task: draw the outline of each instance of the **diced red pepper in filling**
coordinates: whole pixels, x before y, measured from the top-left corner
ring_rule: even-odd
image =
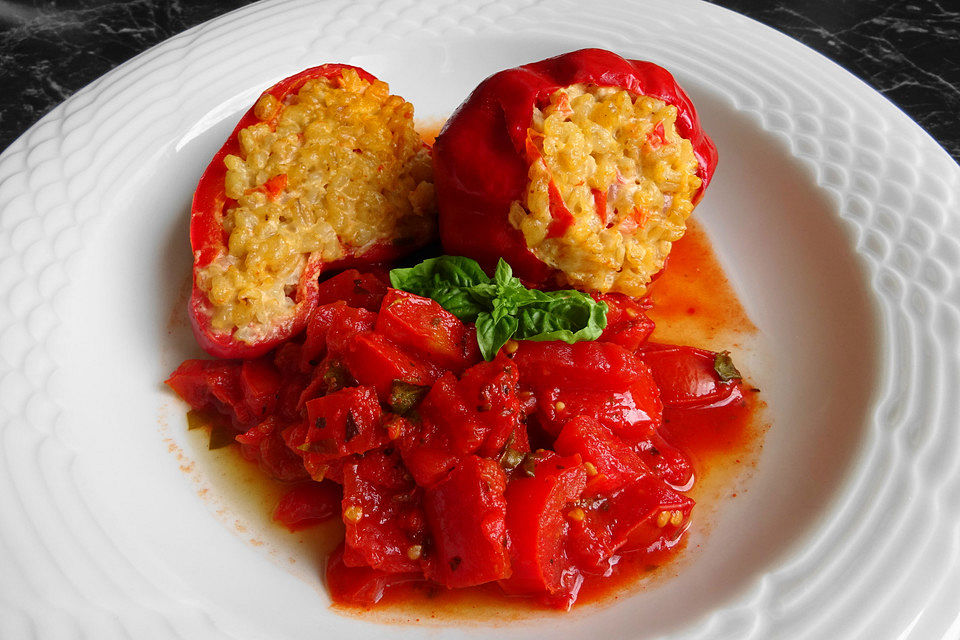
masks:
[[[459,373],[470,363],[468,359],[467,338],[475,341],[475,336],[469,335],[466,326],[455,316],[433,300],[400,290],[390,289],[383,300],[376,323],[376,332],[387,337],[400,346],[411,350],[439,366]]]
[[[329,481],[317,482],[309,481],[297,485],[285,493],[274,510],[273,518],[291,531],[295,531],[318,524],[339,516],[341,511],[342,493],[341,487]]]
[[[350,387],[309,401],[306,405],[308,430],[305,439],[298,447],[303,451],[319,455],[318,460],[333,459],[353,454],[361,454],[386,444],[387,435],[382,423],[383,415],[376,393],[371,387]]]
[[[565,608],[572,604],[583,578],[566,553],[567,535],[575,500],[579,498],[586,484],[586,473],[579,456],[561,457],[551,452],[541,456],[535,464],[533,477],[519,477],[512,480],[506,492],[508,507],[507,523],[509,547],[513,574],[499,584],[509,594],[546,594],[552,597],[551,602]]]
[[[426,528],[422,504],[423,490],[416,486],[405,469],[398,453],[394,448],[369,452],[344,467],[342,516],[346,529],[346,547],[344,553],[344,563],[348,566],[366,566],[392,573],[419,572],[429,565],[424,551]]]
[[[471,586],[505,578],[510,575],[510,562],[506,549],[506,501],[504,497],[506,478],[503,470],[494,460],[467,455],[439,484],[425,491],[424,507],[432,539],[436,559],[427,575],[431,579],[450,588]]]

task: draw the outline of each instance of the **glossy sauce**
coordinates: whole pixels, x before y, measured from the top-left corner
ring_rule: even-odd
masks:
[[[668,265],[650,291],[655,304],[649,315],[658,324],[651,341],[735,351],[747,343],[756,330],[730,286],[703,230],[693,223],[684,238],[675,244]],[[719,409],[713,408],[708,416],[687,412],[680,414],[666,411],[660,433],[664,439],[687,454],[693,463],[697,481],[687,494],[699,503],[694,508],[691,526],[705,532],[709,527],[709,517],[724,499],[734,498],[736,483],[754,465],[764,428],[761,424],[763,405],[749,380],[744,380],[743,397]],[[567,614],[546,608],[534,599],[505,596],[495,583],[455,591],[420,581],[392,587],[372,610],[336,604],[334,608],[346,614],[385,622],[428,623],[468,620],[496,623],[533,616]],[[574,609],[612,602],[668,577],[687,549],[685,534],[673,548],[651,552],[631,552],[623,555],[610,576],[586,576]]]
[[[648,315],[658,324],[650,341],[731,350],[735,359],[739,350],[747,348],[756,330],[727,281],[704,232],[693,223],[684,238],[675,244],[668,265],[650,290],[655,305]],[[762,443],[762,401],[748,377],[743,383],[743,399],[711,413],[708,423],[688,413],[683,419],[666,411],[660,434],[690,457],[694,465],[696,481],[688,495],[696,500],[691,527],[701,532],[709,530],[711,516],[724,501],[736,497],[739,485],[754,465]],[[215,459],[213,490],[224,498],[223,503],[239,508],[226,520],[234,522],[240,533],[241,521],[259,530],[283,565],[321,590],[324,560],[343,535],[342,525],[336,521],[293,534],[277,524],[269,525],[270,514],[286,486],[259,472],[255,465],[243,460],[235,446],[213,452],[197,451],[197,458]],[[534,599],[505,596],[495,583],[457,591],[419,582],[392,587],[372,610],[333,604],[342,614],[362,616],[365,620],[391,623],[440,624],[465,621],[495,624],[535,616],[570,614],[548,609]],[[687,534],[671,549],[651,553],[635,552],[624,554],[610,577],[587,576],[573,609],[614,602],[679,572],[683,556],[696,550],[686,548]],[[196,449],[205,449],[206,442],[200,434],[194,441]]]

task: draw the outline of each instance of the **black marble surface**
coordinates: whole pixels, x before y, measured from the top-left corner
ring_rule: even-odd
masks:
[[[732,9],[784,32],[829,57],[869,83],[922,125],[957,161],[960,156],[960,0],[713,0],[716,4]],[[7,146],[55,105],[115,66],[176,33],[245,4],[251,0],[0,0],[0,131],[0,150]]]

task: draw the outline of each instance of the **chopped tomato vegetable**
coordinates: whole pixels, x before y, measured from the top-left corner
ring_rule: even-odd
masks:
[[[345,526],[345,543],[328,561],[326,577],[335,601],[369,607],[394,585],[420,580],[450,589],[497,582],[505,593],[535,598],[549,607],[570,608],[585,577],[611,574],[623,553],[643,553],[675,546],[690,522],[693,501],[682,493],[693,485],[694,470],[683,449],[671,443],[661,428],[665,416],[684,429],[704,423],[742,396],[738,380],[720,380],[713,351],[646,342],[653,325],[645,314],[649,303],[617,294],[599,296],[609,307],[607,328],[599,341],[574,343],[521,341],[486,363],[478,356],[473,326],[465,324],[430,299],[383,287],[376,273],[348,269],[321,284],[322,301],[307,318],[305,335],[260,358],[242,361],[186,361],[167,381],[194,409],[218,412],[234,430],[243,454],[276,479],[298,482],[279,503],[273,517],[292,531],[339,515]]]
[[[330,481],[318,482],[308,482],[297,485],[284,494],[274,511],[273,518],[292,531],[294,531],[324,522],[340,515],[342,498],[342,487]]]

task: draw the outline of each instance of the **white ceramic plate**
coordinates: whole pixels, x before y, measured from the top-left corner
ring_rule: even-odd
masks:
[[[748,363],[770,406],[774,424],[747,494],[719,509],[713,531],[678,577],[600,609],[518,623],[495,630],[502,637],[816,638],[960,638],[960,385],[960,218],[960,169],[918,126],[854,77],[794,41],[725,10],[698,2],[412,2],[272,0],[245,8],[175,37],[111,72],[64,103],[11,146],[0,163],[0,638],[181,638],[452,637],[489,635],[490,627],[388,627],[331,613],[317,576],[250,532],[208,468],[183,440],[182,407],[159,384],[181,358],[197,354],[180,308],[188,278],[187,211],[196,179],[239,115],[264,87],[307,66],[335,60],[364,66],[414,103],[421,118],[445,117],[479,80],[494,71],[587,45],[666,65],[689,91],[721,153],[719,172],[698,212],[766,347]]]

